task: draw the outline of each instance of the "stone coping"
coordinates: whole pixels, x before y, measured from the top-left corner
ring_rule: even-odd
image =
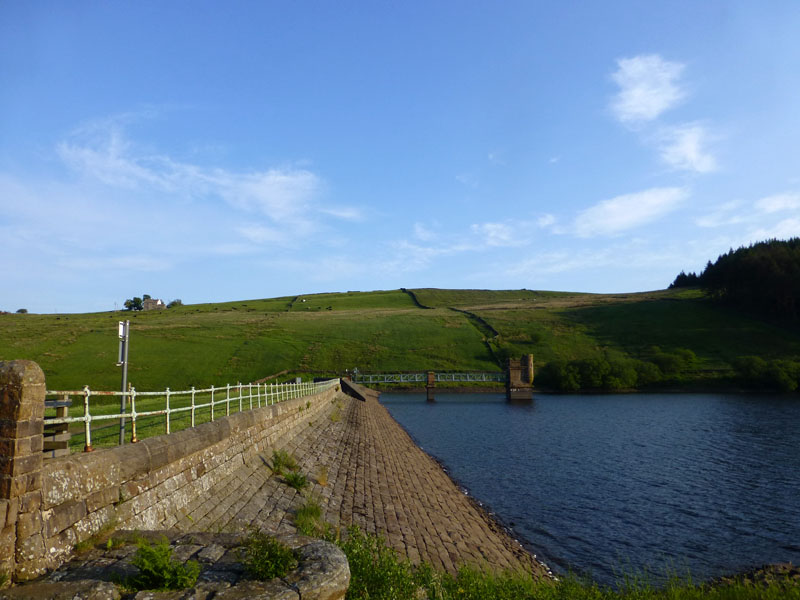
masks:
[[[298,567],[285,577],[264,582],[250,579],[240,559],[240,552],[247,537],[246,533],[183,533],[172,531],[120,532],[113,533],[110,539],[120,541],[123,545],[99,543],[92,549],[75,557],[45,578],[0,591],[0,599],[105,600],[234,600],[243,599],[276,600],[340,600],[344,598],[350,579],[349,567],[344,553],[332,543],[300,535],[285,534],[274,537],[298,553]],[[138,571],[130,562],[137,549],[137,540],[144,538],[154,544],[166,537],[173,549],[172,558],[179,561],[196,560],[201,566],[201,573],[194,588],[179,591],[159,592],[151,591],[127,592],[113,583]]]

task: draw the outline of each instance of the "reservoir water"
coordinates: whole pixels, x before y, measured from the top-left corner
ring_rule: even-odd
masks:
[[[704,394],[543,395],[526,405],[507,403],[502,394],[437,394],[435,403],[427,403],[423,394],[384,393],[380,400],[422,448],[442,462],[450,474],[555,571],[571,570],[611,584],[620,572],[648,570],[657,577],[668,569],[701,580],[772,562],[800,562],[800,400],[796,396]]]

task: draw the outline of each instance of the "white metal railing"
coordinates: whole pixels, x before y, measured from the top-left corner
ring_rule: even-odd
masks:
[[[46,391],[46,398],[55,397],[63,401],[80,397],[80,402],[73,402],[73,406],[79,403],[83,405],[83,415],[77,416],[46,418],[47,425],[83,423],[85,438],[84,451],[92,451],[92,424],[96,422],[118,420],[121,426],[126,420],[131,422],[131,442],[138,441],[136,432],[137,420],[163,415],[166,434],[171,432],[171,421],[188,414],[190,427],[196,426],[198,420],[205,422],[236,412],[274,404],[288,400],[315,394],[339,384],[339,378],[321,382],[228,384],[224,386],[180,391],[173,391],[168,388],[164,391],[139,392],[131,386],[128,392],[91,390],[88,386],[76,391]],[[117,398],[116,404],[98,405],[103,398]],[[126,396],[125,410],[120,409],[120,398]],[[91,401],[97,399],[93,413]],[[219,407],[224,411],[224,415],[220,414]],[[207,408],[209,413],[200,413]]]

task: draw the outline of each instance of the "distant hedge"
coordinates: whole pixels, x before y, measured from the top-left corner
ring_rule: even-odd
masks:
[[[600,390],[609,391],[641,388],[661,381],[679,379],[684,372],[695,365],[697,358],[690,349],[677,349],[670,351],[663,351],[658,347],[654,346],[649,349],[647,360],[635,359],[607,352],[593,357],[570,361],[558,360],[547,363],[536,374],[537,385],[560,391],[569,392],[581,390]]]

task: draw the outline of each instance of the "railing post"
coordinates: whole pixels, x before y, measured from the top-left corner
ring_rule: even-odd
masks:
[[[137,412],[136,414],[135,399],[136,395],[135,388],[131,386],[129,382],[131,409],[131,422],[132,432],[131,443],[136,443],[138,442],[136,426]]]
[[[196,387],[192,386],[191,391],[191,428],[195,427],[195,388]]]
[[[252,391],[252,383],[250,383],[248,384],[249,394],[249,402],[250,408],[252,411],[253,406]]]
[[[226,416],[230,416],[230,384],[226,384]]]
[[[84,386],[84,411],[85,443],[84,452],[89,452],[93,451],[91,443],[91,417],[89,404],[90,390],[88,386]]]
[[[212,423],[214,420],[214,387],[212,384],[211,389],[210,414],[211,420]]]
[[[257,404],[260,409],[261,406],[261,402],[260,387],[260,383],[257,383]]]
[[[242,386],[241,382],[238,382],[238,387],[239,407],[239,412],[242,412],[242,406],[243,408],[242,401]]]
[[[170,390],[168,386],[166,389],[166,434],[170,434]]]

